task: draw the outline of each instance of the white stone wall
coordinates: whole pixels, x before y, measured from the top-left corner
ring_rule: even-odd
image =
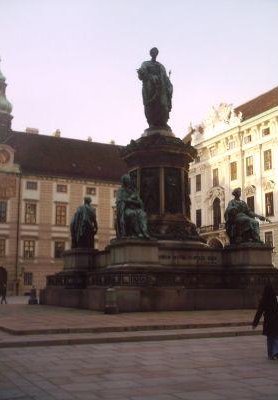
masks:
[[[195,130],[192,134],[192,145],[198,150],[199,161],[191,164],[189,175],[191,182],[191,220],[196,223],[196,209],[202,208],[202,224],[201,233],[209,240],[216,238],[224,244],[227,238],[223,229],[218,231],[212,231],[213,218],[212,203],[215,197],[219,197],[221,202],[221,222],[224,222],[224,211],[232,197],[232,190],[237,187],[242,187],[242,199],[246,201],[248,195],[254,195],[255,203],[255,212],[265,216],[265,193],[273,192],[274,204],[274,216],[270,216],[271,224],[261,223],[261,235],[264,240],[264,231],[273,231],[274,245],[278,250],[278,195],[277,191],[278,179],[278,107],[274,108],[244,121],[240,118],[229,122],[205,120],[200,129]],[[264,152],[270,148],[272,152],[272,168],[264,171]],[[253,174],[248,177],[246,173],[246,159],[249,155],[253,157]],[[231,180],[230,171],[230,164],[233,160],[237,162],[237,180]],[[213,188],[212,171],[217,167],[219,171],[219,186]],[[195,191],[196,177],[199,173],[202,177],[202,187],[200,192]],[[274,263],[278,268],[278,253],[274,251]],[[267,128],[271,129],[269,135],[264,136],[262,131]],[[251,142],[249,137],[251,134]]]

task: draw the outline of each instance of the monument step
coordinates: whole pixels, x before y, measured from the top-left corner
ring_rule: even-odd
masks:
[[[119,326],[86,327],[68,328],[37,328],[33,329],[23,328],[25,329],[9,328],[4,326],[0,326],[0,331],[8,333],[12,335],[40,335],[57,334],[98,333],[121,332],[153,331],[176,330],[196,329],[213,328],[239,327],[250,326],[250,322],[246,321],[237,321],[239,322],[199,323],[185,323],[167,324],[141,325]]]
[[[200,339],[213,338],[219,338],[241,336],[247,336],[258,335],[262,333],[261,327],[256,330],[252,330],[250,325],[240,323],[236,325],[235,323],[228,326],[209,327],[189,328],[167,329],[157,330],[159,329],[133,331],[129,330],[103,332],[95,333],[66,333],[27,335],[23,337],[20,335],[11,335],[7,332],[1,332],[0,337],[0,348],[10,348],[27,347],[48,346],[71,345],[94,344],[104,344],[113,343],[153,341],[172,340]]]

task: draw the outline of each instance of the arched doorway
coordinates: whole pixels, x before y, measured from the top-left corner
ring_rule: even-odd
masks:
[[[219,227],[221,223],[221,214],[220,199],[217,197],[216,197],[213,202],[213,229],[215,230],[219,229]]]

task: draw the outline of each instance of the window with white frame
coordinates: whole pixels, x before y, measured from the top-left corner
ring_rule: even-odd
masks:
[[[253,156],[248,156],[250,157],[246,157],[246,175],[248,176],[253,175]]]
[[[25,224],[36,224],[37,205],[35,202],[26,202],[25,205],[25,218],[24,220]]]
[[[32,286],[33,284],[33,273],[31,272],[24,272],[23,281],[24,281],[24,285],[27,286]]]
[[[26,181],[26,189],[29,190],[37,190],[38,188],[38,183],[35,181]]]
[[[33,240],[24,240],[23,245],[23,258],[26,259],[34,259],[35,257],[35,240],[31,239]]]
[[[67,220],[67,204],[63,203],[57,203],[56,205],[55,220],[55,224],[59,226],[66,226]]]
[[[68,188],[66,184],[57,184],[56,189],[57,192],[60,193],[67,193]]]
[[[65,250],[65,241],[59,240],[58,242],[58,240],[54,242],[54,258],[62,258],[62,256]]]
[[[86,187],[86,195],[88,195],[95,196],[96,194],[96,188],[94,187]]]
[[[265,151],[264,152],[264,170],[267,170],[272,169],[272,153],[270,149],[269,149]]]
[[[6,223],[7,221],[7,201],[0,200],[0,223]]]
[[[4,238],[0,238],[0,257],[5,257],[6,253],[6,240]]]

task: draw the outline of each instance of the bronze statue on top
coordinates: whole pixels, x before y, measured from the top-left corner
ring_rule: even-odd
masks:
[[[142,92],[146,118],[150,128],[159,128],[171,130],[167,123],[172,106],[172,99],[173,87],[163,65],[156,61],[159,50],[155,47],[150,50],[151,60],[143,62],[140,68],[137,70],[139,79],[142,80],[143,84]]]
[[[97,232],[98,228],[96,217],[96,213],[95,209],[91,205],[91,197],[84,197],[84,204],[78,208],[72,219],[70,226],[72,241],[72,248],[94,248],[94,237]]]
[[[226,210],[224,216],[226,223],[226,231],[229,237],[231,244],[237,244],[249,242],[264,243],[260,240],[259,229],[259,223],[255,218],[265,221],[271,222],[270,220],[253,212],[243,200],[240,200],[241,192],[241,188],[237,188],[232,192],[234,199],[229,202]]]
[[[121,180],[122,182],[122,187],[118,191],[116,201],[117,216],[116,231],[118,238],[130,237],[150,239],[148,232],[147,227],[147,219],[146,214],[144,210],[143,203],[138,194],[136,190],[132,187],[130,175],[123,175]]]

